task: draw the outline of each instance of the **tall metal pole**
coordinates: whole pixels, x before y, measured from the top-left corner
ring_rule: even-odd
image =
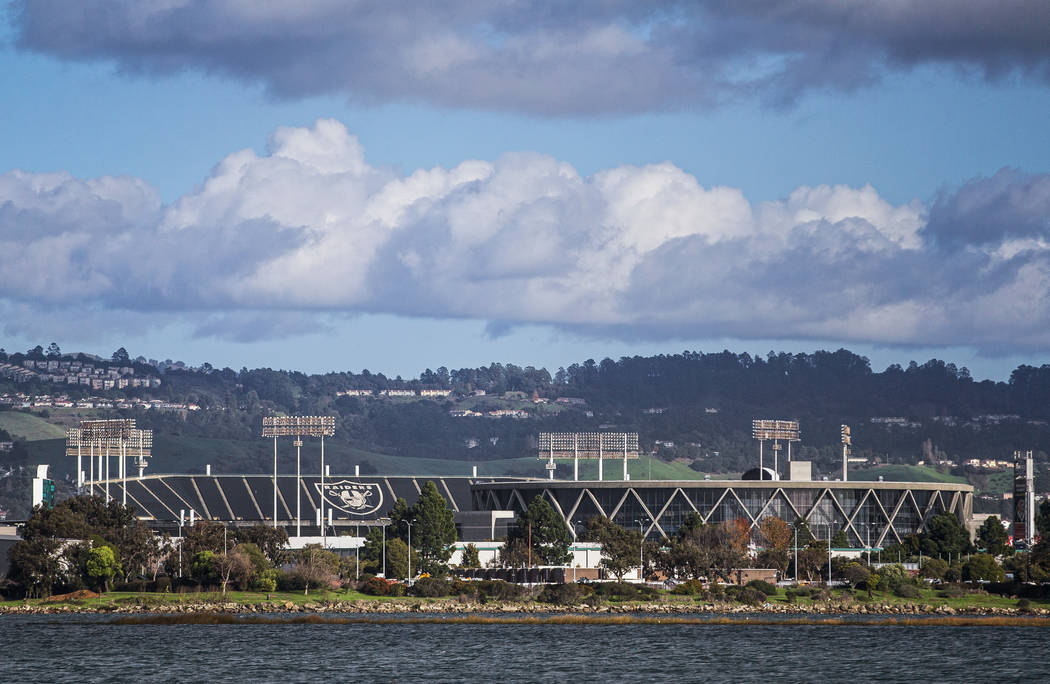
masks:
[[[411,534],[412,522],[405,520],[402,521],[408,526],[408,576],[407,581],[410,587],[412,583],[411,561],[412,551]]]
[[[779,439],[774,439],[774,472],[779,474],[779,465],[778,461],[779,449]]]
[[[127,482],[126,443],[122,437],[120,447],[121,470],[122,480],[122,501],[123,505],[127,506]]]
[[[107,503],[111,500],[109,484],[110,476],[110,451],[108,442],[108,438],[105,450],[105,499]]]
[[[322,548],[326,548],[325,540],[326,536],[326,522],[324,505],[325,501],[324,487],[325,479],[324,448],[324,435],[320,435],[320,443],[321,449],[320,453],[321,461],[321,470],[320,481],[321,485],[320,492],[320,505],[321,527]]]
[[[83,486],[82,455],[81,448],[78,438],[77,451],[77,493],[80,494],[80,491]]]
[[[828,587],[830,591],[832,577],[832,551],[831,540],[832,536],[831,531],[831,523],[827,523],[828,533]]]
[[[764,472],[764,466],[763,459],[764,461],[763,452],[763,448],[764,440],[760,439],[759,441],[760,449],[760,458],[759,477],[760,481],[765,479]]]
[[[799,579],[798,556],[798,527],[796,524],[794,531],[794,557],[795,581],[797,585]]]
[[[627,446],[627,435],[628,434],[624,433],[623,438],[623,480],[627,482],[628,476],[628,469]]]
[[[382,573],[384,578],[386,578],[386,571],[385,552],[386,546],[385,535],[386,523],[382,527]]]
[[[275,434],[274,439],[274,455],[273,498],[273,525],[276,530],[278,524],[278,488],[277,457],[277,437]]]
[[[89,481],[89,495],[94,496],[95,465],[94,448],[94,444],[93,441],[89,447],[89,465],[90,473],[88,483]]]
[[[296,472],[297,476],[296,485],[296,533],[297,537],[301,537],[301,491],[302,487],[301,480],[301,448],[302,442],[301,437],[297,435],[295,443],[297,451],[297,468]]]
[[[640,558],[639,577],[640,581],[644,582],[644,543],[645,537],[644,524],[642,520],[638,520],[641,538],[640,541]]]

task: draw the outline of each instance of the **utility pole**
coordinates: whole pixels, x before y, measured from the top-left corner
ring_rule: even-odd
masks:
[[[412,552],[411,533],[412,523],[407,520],[402,521],[408,526],[408,576],[407,580],[410,587],[412,585],[412,581],[411,558]]]

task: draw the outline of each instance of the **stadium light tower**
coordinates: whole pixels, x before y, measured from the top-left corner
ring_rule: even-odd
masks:
[[[277,500],[278,496],[277,481],[277,438],[281,436],[291,436],[296,438],[293,442],[297,450],[296,489],[296,536],[301,536],[301,492],[302,488],[301,465],[301,456],[302,436],[321,438],[321,488],[320,503],[322,544],[325,533],[324,520],[324,437],[334,435],[335,421],[334,416],[271,416],[263,418],[262,437],[274,437],[274,474],[273,478],[274,494],[274,524],[276,528],[278,517]]]
[[[851,445],[851,430],[849,426],[843,424],[841,427],[841,440],[843,448],[842,465],[842,481],[844,482],[848,481],[848,455]]]
[[[555,460],[572,459],[574,466],[574,481],[579,480],[578,471],[579,459],[596,459],[598,463],[598,481],[603,479],[603,459],[623,458],[623,481],[628,479],[627,460],[639,458],[638,433],[595,433],[589,432],[567,433],[558,433],[540,432],[538,438],[538,459],[548,461],[546,466],[550,479],[554,480]]]
[[[753,438],[759,442],[760,449],[759,453],[760,459],[759,467],[760,479],[764,479],[763,446],[765,441],[773,441],[774,461],[774,470],[779,476],[779,468],[778,455],[781,448],[780,441],[787,441],[787,453],[788,463],[791,459],[791,443],[800,441],[799,421],[773,420],[752,420]]]
[[[84,487],[82,462],[84,447],[88,449],[90,476],[88,482],[92,496],[97,479],[105,479],[105,497],[107,502],[111,499],[109,489],[111,452],[115,449],[118,459],[118,476],[122,482],[122,502],[127,505],[127,456],[133,456],[141,477],[152,447],[152,431],[135,429],[135,419],[81,420],[79,427],[67,430],[66,455],[77,457],[77,478],[78,490]],[[97,478],[95,472],[97,447],[98,471]]]

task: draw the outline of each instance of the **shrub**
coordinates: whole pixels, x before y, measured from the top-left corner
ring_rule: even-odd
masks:
[[[763,593],[767,596],[774,596],[777,592],[776,586],[766,581],[756,579],[748,582],[745,586],[748,587],[753,588]]]
[[[1020,598],[1017,602],[1016,606],[1019,611],[1028,612],[1031,608],[1031,603],[1029,599],[1025,598]]]
[[[967,590],[959,584],[946,584],[941,586],[941,596],[945,598],[957,598],[967,595]]]
[[[896,588],[894,592],[898,597],[909,599],[917,599],[921,597],[921,593],[918,587],[912,584],[904,583],[900,583]]]
[[[621,582],[616,583],[612,582],[600,583],[595,586],[595,594],[604,598],[620,600],[649,600],[657,597],[657,591],[651,587],[644,585],[640,585]]]
[[[388,588],[388,596],[397,597],[404,597],[407,593],[407,588],[404,584],[400,583],[391,583]]]
[[[701,595],[704,591],[704,584],[701,580],[691,579],[674,587],[671,593],[677,595]]]
[[[472,599],[478,598],[478,589],[477,582],[467,581],[457,578],[452,580],[450,590],[452,594],[463,596]]]
[[[540,593],[538,598],[539,602],[561,605],[573,605],[579,601],[581,597],[578,584],[554,584],[546,585]]]
[[[478,597],[483,599],[488,598],[500,600],[515,600],[521,598],[528,593],[525,587],[500,580],[484,580],[476,582]]]
[[[786,600],[790,603],[793,603],[797,601],[799,597],[799,594],[795,590],[791,589],[787,589],[785,593]]]
[[[746,585],[743,589],[736,594],[735,600],[741,603],[752,606],[759,606],[764,604],[767,599],[767,595],[763,592],[755,588]]]
[[[415,582],[411,589],[412,595],[423,597],[442,597],[450,595],[451,591],[451,583],[445,580],[436,578],[421,578]]]
[[[276,569],[266,569],[257,576],[253,584],[253,590],[261,592],[271,592],[276,591],[280,580],[281,571]]]
[[[172,582],[170,577],[165,576],[161,576],[156,579],[154,586],[154,591],[161,593],[166,593],[171,590]]]
[[[362,593],[374,596],[385,596],[389,594],[391,584],[383,578],[373,576],[368,578],[359,584],[358,590]]]

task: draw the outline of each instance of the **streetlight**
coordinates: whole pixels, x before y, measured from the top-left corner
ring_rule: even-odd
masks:
[[[182,530],[185,522],[185,509],[180,509],[179,532],[178,557],[179,567],[179,578],[183,578],[182,561],[182,550],[183,534]]]
[[[407,520],[402,520],[408,527],[408,576],[407,580],[410,587],[412,584],[411,557],[412,550],[411,537],[411,533],[412,523]]]
[[[828,550],[828,588],[831,589],[832,575],[832,545],[831,547],[832,536],[831,531],[832,525],[829,521],[826,525],[828,532],[827,538]]]
[[[795,583],[797,584],[799,580],[798,555],[798,527],[797,523],[794,527],[794,549],[793,547],[794,555]]]
[[[387,522],[382,525],[382,574],[385,580],[386,576],[385,549],[386,545],[385,536],[385,531],[387,526]]]
[[[645,537],[644,524],[644,520],[634,520],[638,523],[640,532],[640,557],[639,578],[644,584],[644,543]]]

